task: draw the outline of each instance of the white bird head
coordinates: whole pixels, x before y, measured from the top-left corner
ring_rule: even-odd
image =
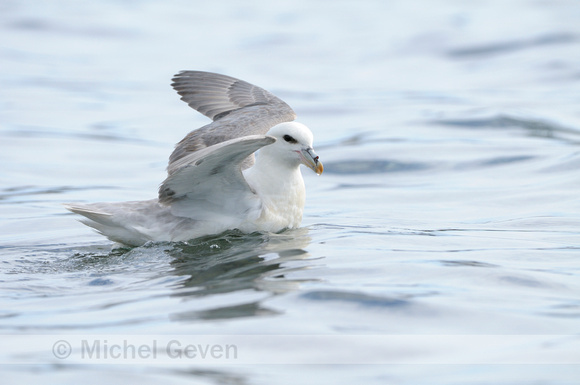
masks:
[[[277,125],[271,128],[266,135],[276,138],[276,142],[269,146],[264,147],[261,151],[275,151],[277,158],[293,166],[297,166],[303,164],[314,171],[319,175],[323,172],[323,166],[312,147],[313,141],[313,135],[309,128],[303,124],[296,122],[286,122]]]

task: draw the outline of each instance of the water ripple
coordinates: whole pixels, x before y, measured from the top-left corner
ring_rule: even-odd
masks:
[[[573,143],[580,143],[580,128],[573,127],[569,127],[547,119],[528,117],[516,116],[500,113],[489,116],[477,117],[461,119],[444,119],[432,120],[431,123],[439,125],[481,129],[498,128],[502,129],[511,128],[519,128],[524,129],[532,136],[548,138],[564,139]],[[562,134],[573,135],[573,137],[563,137]]]
[[[379,160],[349,160],[330,162],[325,162],[325,173],[336,174],[372,174],[392,172],[399,172],[420,171],[430,168],[426,163],[412,162],[407,163],[389,160]]]
[[[447,54],[450,57],[459,59],[468,58],[479,58],[483,56],[493,56],[497,55],[508,54],[526,49],[535,48],[541,46],[548,46],[560,44],[565,44],[576,43],[579,37],[573,33],[551,33],[527,39],[504,41],[481,45],[475,45],[462,48],[458,48],[448,51]]]
[[[379,296],[356,292],[333,290],[313,290],[305,293],[301,295],[302,298],[315,301],[321,301],[325,302],[330,301],[338,301],[354,303],[365,306],[382,307],[401,307],[410,304],[410,302],[402,299]]]

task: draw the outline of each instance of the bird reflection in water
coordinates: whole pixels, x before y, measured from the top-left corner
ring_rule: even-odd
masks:
[[[264,306],[263,301],[275,295],[296,290],[300,283],[313,280],[290,278],[288,274],[312,267],[313,257],[304,249],[311,241],[306,228],[285,231],[279,234],[263,233],[244,234],[236,231],[229,231],[217,237],[213,236],[201,238],[185,243],[178,243],[170,252],[173,258],[171,264],[173,268],[172,275],[190,277],[181,283],[172,296],[183,297],[188,303],[186,307],[196,309],[172,314],[171,319],[178,321],[187,321],[277,315],[279,311]],[[195,303],[188,302],[195,299]]]

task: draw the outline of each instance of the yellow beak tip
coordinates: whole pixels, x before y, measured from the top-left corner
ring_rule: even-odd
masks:
[[[318,162],[317,166],[316,167],[315,172],[319,175],[323,173],[324,168],[322,162]]]

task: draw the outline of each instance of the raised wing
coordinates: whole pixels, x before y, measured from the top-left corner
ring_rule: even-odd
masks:
[[[276,120],[283,117],[287,121],[293,120],[295,115],[292,109],[284,102],[269,92],[261,88],[244,81],[228,76],[214,73],[198,71],[183,71],[174,76],[172,86],[181,96],[181,100],[185,101],[192,108],[215,121],[226,116],[234,111],[253,106],[270,106],[272,111],[278,112],[271,115],[278,115]]]
[[[170,164],[168,171],[169,175],[159,188],[159,203],[170,206],[172,215],[200,220],[227,222],[229,217],[233,223],[243,217],[257,218],[261,209],[261,202],[258,197],[251,189],[241,172],[241,165],[244,159],[260,148],[276,141],[273,137],[261,135],[254,135],[245,137],[234,139],[194,152]]]
[[[181,141],[177,145],[170,157],[170,164],[198,150],[229,140],[251,135],[263,135],[272,127],[277,124],[294,120],[296,116],[293,110],[284,102],[269,92],[261,88],[244,81],[228,76],[214,73],[198,71],[182,71],[173,78],[172,86],[181,95],[181,99],[191,107],[213,120],[210,124],[191,132]],[[250,166],[252,162],[244,162],[243,168]]]

